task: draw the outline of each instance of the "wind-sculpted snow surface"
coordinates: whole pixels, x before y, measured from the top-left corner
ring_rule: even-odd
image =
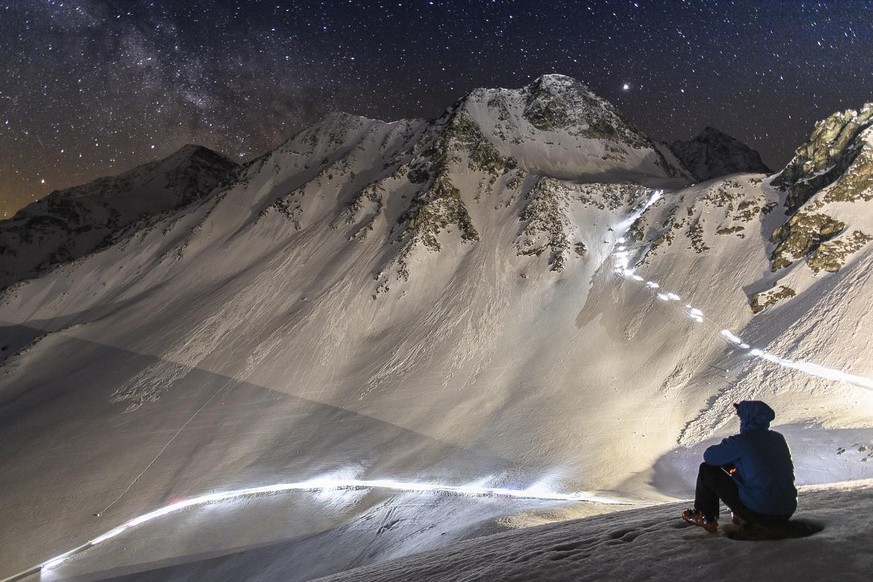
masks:
[[[837,272],[771,268],[769,233],[786,222],[785,194],[760,175],[743,175],[686,188],[650,142],[580,83],[550,75],[525,89],[476,90],[435,120],[384,122],[335,113],[239,171],[237,179],[182,210],[169,212],[106,248],[7,290],[0,299],[0,458],[0,489],[16,493],[0,499],[0,563],[4,574],[36,564],[180,497],[300,481],[351,466],[360,481],[465,483],[495,474],[495,486],[524,490],[543,482],[553,491],[579,491],[651,501],[688,493],[693,483],[680,471],[656,471],[682,447],[700,447],[736,430],[730,404],[740,398],[763,398],[777,410],[777,422],[799,427],[829,446],[795,451],[801,484],[873,475],[873,465],[836,452],[872,442],[873,391],[851,378],[871,378],[870,246],[861,245]],[[266,520],[263,531],[242,529],[222,539],[222,551],[287,538],[288,524]],[[352,504],[295,532],[301,537],[361,523],[369,508]],[[393,556],[434,546],[431,539],[397,547]],[[518,511],[510,504],[503,511],[474,512],[480,522]]]
[[[758,543],[734,541],[723,535],[710,535],[678,518],[684,506],[678,503],[499,534],[460,543],[445,549],[421,554],[324,578],[332,582],[415,580],[424,582],[450,580],[548,580],[557,582],[587,580],[714,580],[729,579],[820,580],[835,579],[860,582],[868,579],[873,560],[867,548],[873,536],[873,521],[868,510],[873,504],[869,480],[864,487],[836,487],[801,492],[800,503],[803,518],[825,528],[822,532],[807,538]]]
[[[379,480],[360,480],[339,475],[321,477],[298,483],[282,483],[207,494],[180,500],[132,519],[72,549],[1,581],[5,582],[31,575],[54,572],[67,563],[85,553],[138,528],[142,525],[190,508],[236,499],[294,492],[328,492],[341,493],[345,491],[372,490],[384,490],[427,494],[442,493],[473,497],[502,497],[514,499],[544,501],[587,502],[621,506],[624,502],[581,492],[566,494],[551,491],[542,487],[534,487],[523,490],[503,487],[491,487],[480,484],[452,485],[433,483],[407,482],[383,479]]]

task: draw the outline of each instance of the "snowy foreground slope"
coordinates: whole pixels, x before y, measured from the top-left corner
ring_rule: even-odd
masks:
[[[221,552],[198,552],[189,544],[190,553],[174,559],[119,562],[118,553],[131,554],[131,545],[154,551],[154,546],[177,544],[180,538],[171,533],[177,528],[198,528],[200,535],[215,539],[241,515],[255,513],[262,518],[281,509],[289,525],[303,514],[283,502],[253,503],[232,513],[210,519],[189,515],[163,521],[130,537],[88,552],[42,574],[42,579],[113,580],[132,582],[202,580],[310,580],[333,569],[352,570],[323,579],[340,581],[405,580],[661,580],[741,579],[748,580],[869,580],[873,557],[869,549],[873,539],[873,480],[801,488],[798,518],[825,528],[813,537],[775,541],[733,541],[726,536],[731,527],[724,523],[718,535],[711,535],[677,517],[688,503],[671,503],[567,521],[570,507],[557,508],[542,516],[559,523],[495,533],[496,525],[467,533],[478,538],[457,542],[457,526],[477,514],[496,513],[503,502],[492,499],[477,500],[424,496],[424,504],[400,498],[385,521],[372,515],[370,538],[360,535],[370,520],[348,528],[336,528],[305,539],[287,538]],[[425,535],[403,524],[415,520],[418,528],[429,519],[428,510],[433,505],[451,508]],[[360,562],[373,564],[354,569]]]
[[[111,245],[4,290],[0,306],[0,576],[11,575],[85,543],[141,515],[190,496],[320,478],[383,479],[572,494],[588,502],[551,510],[566,519],[608,510],[602,502],[650,503],[688,497],[702,449],[736,429],[730,403],[760,397],[777,409],[777,426],[792,444],[801,485],[873,477],[873,345],[873,290],[872,129],[873,106],[824,120],[785,171],[774,177],[745,173],[689,186],[658,148],[585,85],[553,74],[522,89],[480,89],[463,98],[438,119],[384,122],[336,113],[233,174],[232,180],[119,233]],[[325,557],[296,572],[303,580],[422,551],[492,531],[495,523],[535,523],[555,501],[449,496],[358,487],[355,493],[301,492],[285,497],[214,503],[127,532],[75,558],[78,575],[179,564],[281,542],[284,554],[309,555],[316,546]]]
[[[558,582],[584,580],[869,580],[873,565],[873,516],[873,482],[866,481],[860,486],[819,488],[802,491],[800,497],[800,513],[805,520],[825,527],[823,531],[808,538],[774,541],[734,541],[722,535],[711,535],[676,518],[685,506],[681,504],[670,504],[537,527],[463,542],[444,550],[425,553],[325,578],[333,582],[414,580],[419,581],[470,580],[549,580]]]

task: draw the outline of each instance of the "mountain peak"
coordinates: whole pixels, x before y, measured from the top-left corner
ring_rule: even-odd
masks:
[[[873,102],[864,105],[859,111],[851,110],[836,113],[816,123],[808,141],[797,149],[794,157],[776,178],[773,183],[787,191],[786,206],[790,213],[797,209],[821,189],[835,182],[854,164],[862,151],[871,151],[869,130],[873,125]]]
[[[542,75],[533,81],[529,86],[543,89],[560,90],[575,89],[573,90],[583,89],[591,94],[590,89],[582,82],[572,77],[557,73],[550,73]]]
[[[228,162],[233,163],[229,158],[205,146],[192,143],[190,143],[183,146],[173,153],[163,159],[165,160],[198,157],[205,157],[209,158],[222,159]]]
[[[873,239],[869,219],[873,188],[873,103],[868,103],[859,111],[850,110],[836,113],[817,123],[808,142],[798,149],[794,158],[772,182],[785,192],[785,210],[789,219],[772,233],[770,241],[777,245],[771,254],[772,270],[776,271],[802,259],[816,274],[820,271],[834,272],[840,270],[852,256],[860,251]]]
[[[583,83],[567,75],[547,74],[518,89],[495,88],[474,90],[447,112],[448,116],[467,115],[484,137],[495,146],[501,155],[513,158],[527,171],[564,179],[621,181],[631,174],[663,180],[681,176],[681,171],[671,166],[648,137],[622,116],[616,107],[595,93]]]
[[[735,173],[771,173],[770,169],[764,164],[758,152],[752,149],[744,143],[712,126],[706,126],[703,131],[690,141],[675,141],[668,146],[674,154],[699,182]]]
[[[138,166],[117,176],[100,178],[85,184],[54,192],[22,209],[9,220],[0,222],[0,246],[6,249],[0,267],[0,290],[19,281],[35,277],[63,263],[83,257],[101,248],[134,223],[186,205],[211,193],[238,169],[238,165],[220,154],[203,146],[188,144],[164,158]]]
[[[716,128],[711,126],[706,126],[703,130],[695,139],[698,140],[706,140],[719,139],[726,138],[730,140],[738,141],[738,140]]]
[[[624,142],[633,147],[651,147],[651,142],[621,115],[611,103],[596,94],[583,83],[571,77],[558,74],[549,74],[539,78],[522,90],[526,97],[523,117],[536,128],[542,131],[568,130],[582,137],[593,139],[604,139]]]

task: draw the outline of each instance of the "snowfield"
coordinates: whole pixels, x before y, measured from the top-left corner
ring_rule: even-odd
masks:
[[[865,185],[871,131],[850,125],[861,137],[840,162],[847,171],[802,200],[763,174],[736,174],[689,186],[674,161],[580,82],[549,74],[526,88],[476,90],[436,120],[380,121],[336,113],[231,175],[187,182],[203,189],[186,195],[182,208],[128,208],[135,196],[118,194],[133,222],[93,253],[54,263],[32,279],[13,253],[0,253],[4,273],[20,274],[0,298],[0,577],[29,569],[161,507],[195,496],[333,476],[538,491],[647,506],[689,497],[702,450],[737,429],[731,403],[744,399],[767,400],[793,449],[799,485],[873,479],[873,348],[868,330],[873,328],[873,244],[872,188]],[[143,523],[43,573],[43,577],[90,579],[145,571],[163,577],[308,579],[381,563],[506,528],[601,513],[613,505],[365,488],[341,492],[299,491],[216,502]],[[512,577],[537,564],[545,578],[550,567],[630,578],[660,574],[627,554],[677,561],[663,571],[671,576],[728,565],[749,545],[700,535],[676,522],[679,506],[670,505],[463,543],[486,556],[470,574]],[[780,545],[759,563],[805,548],[853,553],[868,492],[839,488],[804,492],[810,518],[827,522],[824,533]],[[136,171],[136,189],[166,184],[171,159]],[[429,553],[430,567],[403,560],[398,567],[441,571],[467,561]],[[866,564],[860,555],[837,570],[849,577]],[[785,188],[809,194],[800,169]],[[83,190],[112,205],[104,183]],[[521,553],[519,543],[543,550]]]
[[[303,498],[260,497],[243,503],[224,503],[157,520],[43,571],[40,580],[93,580],[114,579],[134,582],[206,579],[217,580],[307,580],[346,569],[323,580],[644,580],[689,580],[743,577],[752,580],[781,579],[816,579],[867,580],[873,560],[868,548],[873,538],[873,519],[865,509],[873,505],[873,480],[802,488],[797,519],[823,527],[823,531],[807,538],[772,541],[736,541],[726,537],[732,526],[723,524],[719,534],[711,535],[678,519],[686,505],[673,503],[620,511],[579,519],[570,519],[593,509],[567,504],[547,510],[523,502],[511,508],[515,511],[528,509],[525,526],[537,519],[559,522],[516,530],[520,523],[495,523],[495,517],[509,510],[505,500],[493,497],[466,498],[442,494],[402,495],[362,514],[360,519],[326,531],[240,545],[240,530],[251,532],[281,524],[289,531],[300,532],[331,520],[343,504],[366,505],[367,494],[360,491],[326,492]],[[374,565],[355,568],[360,562]],[[180,545],[186,553],[178,557]]]
[[[801,492],[799,518],[824,526],[824,531],[807,538],[773,541],[734,541],[720,534],[712,535],[677,518],[685,505],[672,504],[541,526],[463,542],[446,549],[421,554],[325,578],[332,581],[431,580],[552,580],[556,582],[582,580],[822,580],[835,579],[851,581],[868,580],[873,562],[870,545],[873,540],[873,521],[868,510],[873,502],[872,481],[861,484],[809,489]]]

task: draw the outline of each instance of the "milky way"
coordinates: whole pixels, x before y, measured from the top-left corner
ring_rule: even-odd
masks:
[[[843,0],[826,2],[688,1],[462,1],[198,2],[94,0],[52,1],[20,0],[0,4],[0,58],[5,65],[0,80],[0,217],[47,193],[168,155],[186,143],[201,143],[242,162],[265,152],[332,109],[378,118],[433,117],[474,87],[519,87],[545,73],[558,72],[581,79],[655,139],[688,139],[710,124],[758,148],[771,168],[783,165],[809,132],[814,121],[840,109],[856,108],[873,99],[873,0]]]

